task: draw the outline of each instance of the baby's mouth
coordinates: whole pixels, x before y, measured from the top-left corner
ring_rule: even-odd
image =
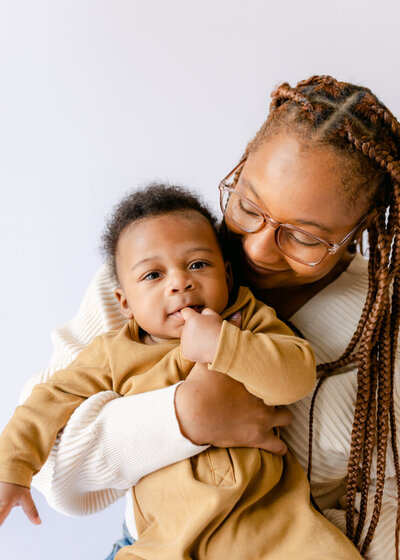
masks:
[[[204,306],[200,305],[189,305],[185,307],[188,307],[194,310],[199,313],[201,313],[201,312],[204,308]]]
[[[175,311],[169,314],[169,316],[173,316],[183,320],[182,314],[181,313],[181,309],[188,308],[190,308],[199,313],[204,309],[204,306],[200,305],[185,305],[179,308]]]

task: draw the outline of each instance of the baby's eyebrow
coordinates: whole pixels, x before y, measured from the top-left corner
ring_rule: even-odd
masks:
[[[187,249],[186,253],[195,252],[207,252],[213,254],[214,252],[214,250],[208,247],[193,247],[195,248],[191,248]]]
[[[134,264],[131,268],[131,270],[133,270],[138,267],[148,262],[154,261],[163,258],[159,255],[153,255],[153,256],[146,258],[142,259]],[[186,254],[190,253],[201,252],[206,252],[212,254],[216,253],[215,252],[214,250],[208,247],[204,247],[200,246],[201,247],[192,247],[188,248],[185,252]]]
[[[147,262],[152,261],[160,257],[156,256],[158,255],[143,259],[142,259],[136,263],[131,267],[131,270],[133,270],[139,266]]]

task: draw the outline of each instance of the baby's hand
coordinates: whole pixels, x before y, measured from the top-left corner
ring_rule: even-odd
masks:
[[[41,524],[41,520],[30,492],[29,488],[12,483],[0,482],[0,526],[4,522],[13,507],[20,505],[28,518],[33,524]]]
[[[180,310],[185,323],[181,335],[181,348],[183,356],[190,361],[204,363],[211,363],[214,359],[218,345],[222,324],[222,319],[218,313],[208,308],[203,309],[200,314],[191,308],[187,307]]]

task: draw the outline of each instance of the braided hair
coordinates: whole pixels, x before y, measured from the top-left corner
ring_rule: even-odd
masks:
[[[369,276],[367,296],[356,331],[343,354],[336,361],[318,365],[319,380],[311,402],[309,425],[309,479],[311,474],[313,413],[316,396],[325,379],[342,371],[344,367],[354,363],[358,368],[357,390],[348,469],[346,520],[346,534],[365,556],[374,534],[380,514],[385,480],[387,445],[392,446],[396,476],[398,499],[395,546],[397,558],[399,553],[400,507],[400,471],[393,396],[395,358],[400,325],[400,125],[394,116],[367,88],[338,81],[329,76],[315,76],[300,82],[293,88],[285,82],[273,91],[270,115],[245,150],[244,158],[261,146],[266,138],[283,131],[299,133],[323,146],[332,147],[346,157],[353,181],[357,188],[352,194],[376,210],[375,218],[367,226],[369,250]],[[371,518],[364,541],[359,543],[366,518],[368,493],[371,479],[373,451],[376,446],[376,487]],[[361,492],[361,502],[357,525],[355,513],[355,502],[357,487]]]

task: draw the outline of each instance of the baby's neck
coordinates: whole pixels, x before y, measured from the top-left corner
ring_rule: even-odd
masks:
[[[169,341],[173,339],[169,338],[164,338],[156,337],[150,334],[143,331],[140,338],[142,342],[143,343],[147,345],[151,345],[168,342]]]
[[[147,345],[153,345],[158,343],[152,339],[151,335],[150,335],[147,333],[143,333],[141,337],[142,344],[143,343]]]

